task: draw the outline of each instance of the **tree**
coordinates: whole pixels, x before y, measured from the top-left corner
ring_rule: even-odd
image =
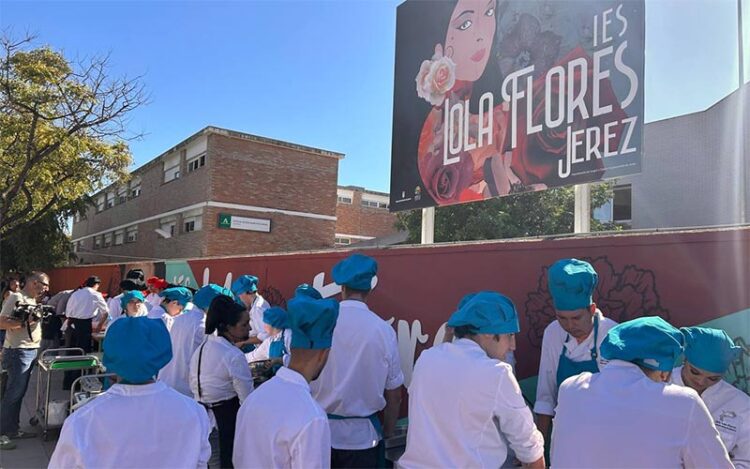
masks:
[[[71,203],[111,183],[124,179],[132,158],[126,141],[136,137],[127,135],[127,116],[146,101],[140,78],[111,79],[108,73],[108,57],[92,58],[80,63],[71,63],[61,54],[48,47],[30,48],[33,37],[16,41],[4,36],[0,41],[2,56],[0,60],[0,235],[6,238],[24,227],[34,225],[49,215],[48,224]]]
[[[574,187],[564,187],[537,192],[530,192],[471,203],[437,208],[435,216],[435,242],[441,242],[496,239],[569,233],[573,232],[574,216]],[[421,209],[398,213],[396,227],[409,233],[407,243],[419,243],[421,235]],[[605,183],[591,186],[592,209],[600,207],[613,197],[613,183]],[[612,224],[604,224],[592,218],[591,231],[613,230],[618,228]]]

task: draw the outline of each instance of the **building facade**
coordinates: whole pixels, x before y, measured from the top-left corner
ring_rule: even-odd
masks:
[[[396,215],[389,212],[389,194],[369,190],[356,186],[339,186],[337,192],[335,245],[341,247],[392,235],[398,231],[395,227]]]
[[[128,183],[109,187],[94,195],[95,206],[89,208],[85,216],[74,218],[71,238],[80,263],[122,262],[131,259],[173,259],[329,248],[334,245],[336,228],[338,164],[342,154],[214,127],[206,127],[135,171]]]

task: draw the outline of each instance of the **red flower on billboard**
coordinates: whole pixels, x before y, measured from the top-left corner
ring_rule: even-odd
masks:
[[[632,265],[626,265],[621,271],[617,271],[612,263],[605,255],[594,259],[582,258],[592,264],[599,277],[599,281],[593,295],[593,300],[604,315],[619,323],[644,316],[659,316],[667,320],[671,317],[669,310],[663,307],[656,285],[655,275],[653,271]],[[544,330],[555,318],[555,309],[547,285],[548,266],[544,266],[538,281],[537,290],[528,294],[525,306],[525,312],[529,325],[528,338],[537,349],[541,347]]]

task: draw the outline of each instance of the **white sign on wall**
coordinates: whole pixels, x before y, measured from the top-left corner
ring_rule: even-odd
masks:
[[[261,219],[257,218],[241,217],[228,214],[219,214],[219,228],[244,230],[270,233],[271,229],[271,219]]]

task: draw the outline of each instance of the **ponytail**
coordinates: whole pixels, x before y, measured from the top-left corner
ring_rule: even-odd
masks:
[[[226,331],[228,327],[233,326],[238,323],[244,310],[244,308],[236,303],[233,299],[225,295],[218,295],[211,303],[206,314],[206,319],[205,334],[212,334],[216,331],[220,336]]]

